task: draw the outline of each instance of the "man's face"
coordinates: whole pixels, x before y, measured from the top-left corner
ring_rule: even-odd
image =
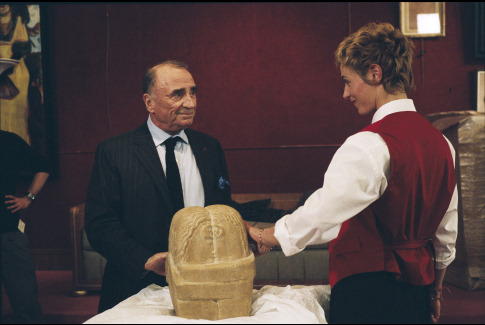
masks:
[[[176,134],[192,125],[196,109],[196,92],[197,88],[191,74],[187,70],[169,65],[165,65],[158,68],[155,73],[155,82],[151,94],[144,94],[143,96],[146,107],[154,124],[164,131],[172,135]]]

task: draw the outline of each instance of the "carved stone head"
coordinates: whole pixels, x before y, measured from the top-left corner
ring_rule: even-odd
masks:
[[[182,209],[175,214],[171,223],[169,239],[169,253],[166,263],[167,280],[176,315],[185,318],[215,320],[243,316],[249,316],[252,300],[253,282],[255,274],[255,261],[254,256],[248,245],[247,233],[240,214],[233,208],[223,205],[213,205],[205,208],[195,206]]]

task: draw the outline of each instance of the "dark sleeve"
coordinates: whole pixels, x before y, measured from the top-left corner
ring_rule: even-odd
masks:
[[[125,271],[127,275],[137,279],[143,276],[145,263],[154,253],[142,246],[130,235],[128,229],[122,224],[121,197],[120,188],[122,185],[122,179],[116,164],[113,161],[111,151],[106,145],[102,144],[96,149],[95,161],[88,188],[85,212],[85,228],[88,239],[92,247],[110,262],[117,266],[118,269]]]
[[[232,200],[232,195],[228,170],[224,152],[220,143],[216,139],[216,146],[218,154],[218,164],[221,176],[217,180],[216,187],[217,187],[216,191],[219,195],[219,204],[224,204],[232,207],[239,212],[244,220],[267,222],[274,222],[280,219],[283,213],[283,210],[271,209],[267,208],[271,200],[270,199],[253,201],[242,204]]]
[[[220,178],[217,179],[217,189],[220,193],[222,198],[221,201],[228,205],[232,202],[231,193],[230,179],[226,161],[225,154],[223,150],[222,146],[219,141],[217,141],[218,157],[219,157],[218,161],[220,166],[221,174]]]
[[[11,133],[10,136],[10,140],[12,144],[10,147],[11,153],[11,157],[15,158],[15,166],[19,172],[30,172],[34,173],[43,172],[49,173],[50,172],[48,163],[44,157],[30,146],[19,136],[17,134]]]

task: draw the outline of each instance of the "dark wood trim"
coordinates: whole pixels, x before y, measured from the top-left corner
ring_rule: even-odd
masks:
[[[232,151],[255,150],[275,150],[298,149],[303,149],[326,148],[337,148],[341,146],[341,144],[309,144],[307,145],[289,145],[269,146],[265,146],[257,147],[259,146],[247,147],[232,147],[224,148],[225,151]]]

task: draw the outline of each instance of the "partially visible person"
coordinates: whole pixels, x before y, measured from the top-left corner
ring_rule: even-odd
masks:
[[[301,208],[277,221],[274,227],[262,230],[246,225],[249,235],[258,245],[258,254],[263,254],[275,245],[280,245],[286,256],[300,252],[308,245],[329,242],[329,280],[332,288],[329,323],[436,323],[440,316],[441,289],[447,266],[454,260],[457,231],[457,194],[454,164],[455,151],[450,142],[422,116],[417,113],[413,101],[405,94],[413,87],[412,62],[412,43],[397,29],[387,23],[379,24],[371,23],[342,41],[334,54],[344,85],[343,97],[354,105],[360,115],[373,114],[372,124],[348,138],[335,154],[325,174],[323,186],[312,194]]]
[[[231,191],[225,157],[222,147],[217,139],[189,128],[192,124],[196,113],[197,101],[196,95],[197,87],[186,64],[175,61],[166,61],[147,70],[143,80],[143,100],[149,117],[140,127],[102,142],[98,146],[87,195],[85,214],[85,229],[92,247],[107,259],[103,280],[98,312],[104,312],[152,283],[167,286],[165,276],[165,260],[168,254],[168,238],[172,216],[183,207],[219,204],[231,204]],[[180,137],[173,150],[180,175],[182,192],[182,202],[176,200],[175,192],[170,190],[166,175],[166,141],[175,141],[174,137]]]
[[[34,264],[28,246],[28,239],[23,231],[19,217],[19,211],[28,208],[41,190],[49,176],[49,167],[44,158],[30,147],[24,140],[14,133],[0,130],[0,153],[2,157],[0,161],[0,196],[1,200],[0,209],[0,284],[3,284],[16,319],[20,323],[27,323],[38,324],[43,322],[41,307],[38,300],[38,290]],[[33,173],[33,180],[24,196],[17,194],[19,177],[21,173]]]

